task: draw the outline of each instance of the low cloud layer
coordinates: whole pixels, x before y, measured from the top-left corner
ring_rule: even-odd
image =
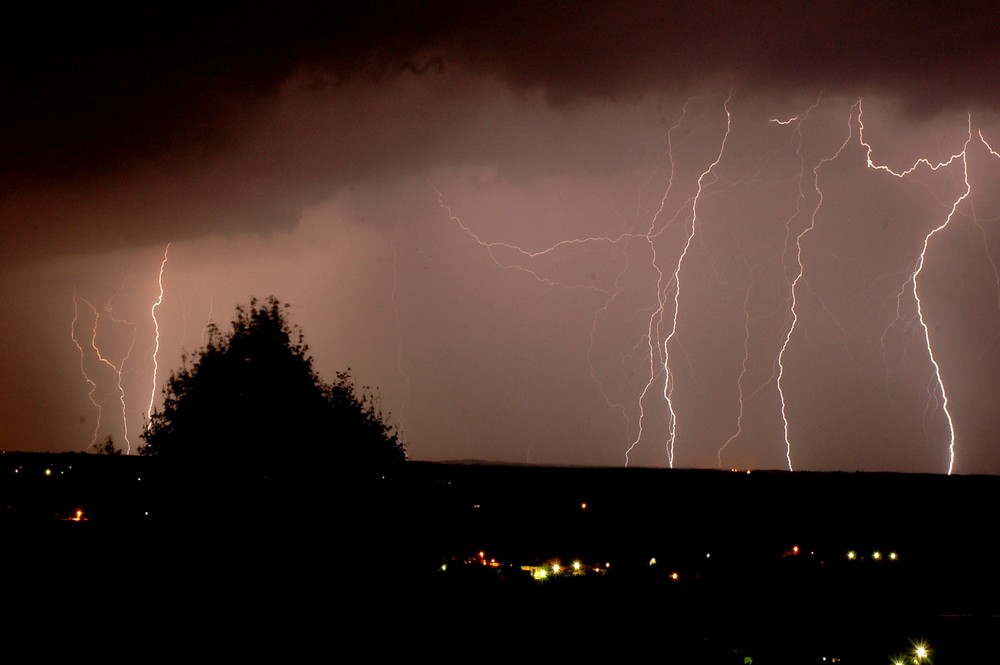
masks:
[[[896,99],[903,114],[922,119],[959,108],[995,114],[998,92],[996,25],[1000,11],[987,4],[770,3],[766,8],[738,2],[479,4],[441,2],[426,5],[386,2],[305,7],[263,2],[238,12],[174,4],[122,10],[81,5],[16,10],[5,23],[2,42],[4,102],[0,106],[0,171],[6,184],[0,213],[5,229],[1,250],[6,263],[32,256],[92,249],[110,242],[133,244],[215,233],[265,232],[293,227],[304,209],[344,186],[455,163],[491,164],[508,156],[523,168],[559,168],[516,153],[518,140],[508,136],[524,118],[510,109],[510,95],[536,98],[552,116],[547,127],[528,125],[520,135],[559,133],[559,111],[571,114],[580,107],[732,89],[742,98],[766,98],[777,104],[819,93]]]

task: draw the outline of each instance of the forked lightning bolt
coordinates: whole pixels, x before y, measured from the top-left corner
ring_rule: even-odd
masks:
[[[680,304],[682,267],[698,228],[698,206],[706,185],[705,180],[722,160],[731,130],[732,120],[729,104],[731,99],[731,94],[725,101],[723,105],[726,117],[726,129],[721,141],[718,153],[714,160],[697,178],[697,190],[691,202],[690,222],[684,243],[668,284],[661,284],[660,293],[663,294],[672,282],[673,288],[673,305],[670,330],[662,342],[662,364],[664,381],[662,394],[669,414],[668,435],[666,446],[668,466],[673,469],[677,419],[673,403],[674,379],[670,363],[670,343],[677,333]],[[661,297],[659,310],[650,318],[650,331],[654,320],[662,320],[664,312],[664,299]],[[629,453],[639,441],[638,436],[630,448],[626,451],[626,466]],[[640,396],[640,410],[642,401]]]
[[[793,470],[789,424],[785,391],[783,381],[785,373],[785,355],[799,320],[798,307],[799,285],[805,272],[802,253],[803,239],[815,229],[818,215],[825,199],[819,185],[819,170],[826,164],[837,158],[849,143],[853,132],[852,125],[849,123],[847,136],[833,154],[818,161],[812,169],[813,177],[813,187],[818,197],[805,228],[795,237],[795,251],[796,273],[790,285],[790,311],[791,322],[786,333],[777,358],[778,370],[776,381],[779,398],[784,440],[786,462],[789,471]],[[803,196],[800,182],[799,202]],[[814,105],[810,110],[816,109]]]
[[[676,435],[676,415],[673,405],[674,382],[670,362],[671,345],[678,330],[681,299],[680,286],[685,258],[694,240],[699,222],[699,205],[712,173],[723,157],[731,128],[730,95],[721,102],[726,125],[717,152],[698,174],[694,192],[674,208],[671,215],[665,214],[674,192],[673,136],[688,121],[688,105],[684,106],[679,118],[667,133],[668,180],[659,203],[644,232],[625,232],[615,235],[575,238],[561,241],[538,251],[529,251],[510,243],[483,240],[444,203],[442,193],[432,185],[440,207],[446,211],[449,219],[486,251],[498,267],[524,272],[545,285],[595,291],[602,297],[602,304],[595,310],[590,333],[592,351],[596,327],[602,315],[620,294],[619,281],[629,268],[628,243],[636,241],[643,243],[652,257],[649,264],[656,277],[656,306],[646,321],[643,343],[647,346],[648,378],[635,403],[639,413],[637,435],[633,438],[624,453],[626,467],[629,463],[629,455],[645,436],[645,422],[648,416],[645,402],[661,380],[661,393],[669,418],[669,432],[664,446],[668,464],[673,467]],[[611,288],[571,283],[551,278],[526,265],[530,261],[564,249],[599,244],[624,257],[623,266],[615,273]],[[656,243],[668,227],[678,222],[685,224],[686,232],[678,257],[671,267],[664,267]],[[610,401],[590,362],[590,375],[598,384],[606,402],[625,416],[627,428],[629,423],[624,404]],[[515,260],[503,260],[500,251],[513,256]]]
[[[689,115],[689,100],[665,135],[666,157],[661,193],[646,222],[622,233],[566,239],[538,250],[528,250],[511,243],[484,239],[451,211],[436,188],[437,202],[454,223],[483,249],[497,267],[524,272],[543,285],[594,291],[601,299],[593,314],[586,361],[605,402],[623,416],[628,434],[624,456],[627,467],[634,452],[658,426],[664,428],[666,464],[673,468],[679,440],[676,361],[686,353],[679,340],[689,276],[686,265],[704,224],[703,203],[722,189],[717,171],[726,156],[733,125],[730,94],[720,105],[725,124],[711,150],[694,170],[689,162],[683,187],[674,161],[681,131],[689,141],[694,120]],[[744,422],[748,400],[769,386],[776,393],[775,423],[781,427],[781,449],[788,471],[795,470],[795,407],[789,369],[794,364],[792,348],[808,331],[806,300],[815,299],[854,365],[861,365],[858,355],[848,346],[847,337],[854,329],[841,323],[834,308],[810,285],[812,234],[840,223],[826,201],[825,182],[835,174],[832,164],[838,160],[843,167],[837,178],[853,170],[868,178],[918,179],[920,173],[961,172],[961,190],[943,197],[941,218],[921,232],[919,248],[907,270],[878,275],[877,280],[902,279],[904,284],[895,292],[896,319],[890,326],[905,319],[904,310],[911,308],[932,373],[926,412],[939,408],[947,423],[948,474],[956,468],[956,429],[949,395],[923,292],[927,263],[932,261],[936,238],[967,208],[986,246],[986,232],[976,218],[968,157],[975,135],[970,114],[966,136],[956,152],[940,162],[923,156],[902,170],[875,161],[876,150],[866,138],[862,100],[849,104],[845,125],[830,125],[817,119],[821,97],[803,112],[767,121],[777,131],[790,130],[798,174],[789,213],[773,220],[784,223],[784,244],[772,259],[748,257],[737,239],[731,256],[741,262],[747,285],[742,294],[742,359],[736,379],[738,409],[734,428],[721,438],[717,453],[719,467],[735,442],[745,435]],[[623,347],[626,359],[640,352],[645,366],[633,397],[623,400],[611,397],[594,366],[598,325],[612,317],[630,270],[640,271],[639,262],[656,284],[649,306],[640,306],[642,334]],[[781,305],[768,308],[765,318],[784,313],[785,322],[772,340],[773,352],[769,377],[752,392],[745,389],[750,370],[751,336],[752,306],[751,292],[768,262],[780,262],[784,288]],[[532,263],[548,255],[598,245],[619,260],[606,283],[595,284],[554,277]],[[810,129],[818,127],[819,152],[807,159],[802,136],[808,123]],[[1000,310],[1000,271],[987,246],[986,252],[997,282],[997,306]],[[977,141],[991,158],[1000,158],[980,130]],[[756,170],[753,176],[727,184],[755,185]],[[636,262],[634,250],[639,246],[645,259]],[[881,337],[885,365],[886,333]],[[768,185],[783,184],[777,178]]]
[[[931,339],[931,334],[924,315],[924,305],[920,296],[919,283],[925,264],[931,239],[948,226],[956,214],[960,204],[968,198],[971,193],[971,186],[969,180],[967,155],[972,136],[972,122],[970,114],[968,122],[968,133],[961,150],[942,162],[934,163],[925,158],[920,158],[905,170],[895,171],[885,165],[876,164],[872,158],[873,149],[864,139],[863,111],[859,100],[857,118],[860,142],[867,150],[867,168],[878,170],[900,179],[906,177],[921,167],[934,171],[961,162],[964,187],[961,195],[952,202],[947,214],[939,225],[933,228],[924,238],[916,265],[904,286],[909,285],[916,307],[917,319],[921,328],[928,357],[933,369],[933,380],[941,397],[941,408],[947,421],[949,461],[947,471],[949,475],[953,472],[955,461],[955,431],[954,422],[949,408],[949,398]]]
[[[134,364],[132,360],[138,337],[138,322],[116,316],[117,302],[121,295],[122,287],[110,297],[102,311],[88,300],[79,295],[74,286],[73,297],[73,317],[71,325],[71,339],[80,354],[80,370],[88,386],[88,398],[97,410],[97,422],[88,449],[97,443],[102,425],[104,400],[98,396],[98,375],[87,371],[87,358],[93,358],[114,373],[117,399],[121,406],[121,425],[124,437],[126,454],[131,454],[132,449],[129,424],[125,378],[127,364]],[[159,327],[157,319],[157,308],[162,302],[164,294],[163,285],[163,275],[166,265],[170,246],[168,243],[160,265],[158,280],[159,294],[150,311],[154,329],[154,348],[152,356],[153,372],[153,397],[155,393],[159,346]],[[130,329],[129,340],[123,348],[119,341],[120,355],[108,351],[106,343],[98,343],[99,330],[105,327],[101,320],[105,317],[113,323]],[[88,343],[81,341],[77,326],[81,323],[80,302],[90,309],[92,318]],[[148,419],[152,410],[153,400],[151,396],[149,409],[143,414]]]
[[[97,421],[91,442],[88,444],[88,448],[96,443],[100,431],[103,408],[102,403],[95,399],[94,395],[97,389],[97,385],[88,374],[85,367],[85,354],[83,346],[77,338],[76,333],[76,325],[79,319],[79,315],[78,298],[75,286],[73,292],[73,300],[74,314],[71,325],[71,339],[79,351],[80,357],[80,369],[85,381],[89,386],[88,393],[88,398],[97,410]]]
[[[151,421],[157,385],[158,359],[160,336],[159,323],[156,317],[156,310],[162,303],[164,294],[163,283],[163,277],[168,258],[169,250],[171,245],[169,242],[165,248],[162,261],[160,267],[158,278],[159,295],[150,310],[150,314],[154,327],[154,348],[152,356],[153,368],[151,386],[151,392],[148,409],[146,414],[147,422]]]

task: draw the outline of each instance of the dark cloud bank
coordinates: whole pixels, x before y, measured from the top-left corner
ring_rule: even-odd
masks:
[[[1000,92],[999,10],[993,3],[797,3],[687,2],[665,3],[565,2],[531,3],[394,2],[297,4],[263,2],[228,11],[220,7],[170,3],[123,8],[73,3],[24,7],[9,13],[1,30],[0,174],[3,178],[4,261],[91,247],[94,228],[99,242],[140,243],[213,232],[265,231],[295,225],[303,209],[351,182],[463,160],[482,159],[483,146],[460,133],[470,117],[483,113],[495,91],[482,89],[483,81],[496,81],[519,94],[540,94],[556,109],[656,94],[682,95],[708,88],[773,99],[825,91],[856,96],[873,93],[897,99],[907,114],[928,117],[943,109],[974,107],[994,113]],[[267,123],[291,85],[297,105],[320,99],[329,111],[321,118],[296,116],[287,109],[277,125]],[[461,77],[432,91],[407,112],[408,79],[446,76],[457,70]],[[325,131],[325,148],[310,152],[303,133],[310,122]],[[450,95],[464,95],[457,118],[440,118]],[[298,155],[266,150],[289,136]]]

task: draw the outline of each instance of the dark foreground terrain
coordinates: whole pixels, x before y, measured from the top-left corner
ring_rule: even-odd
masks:
[[[85,455],[29,455],[10,453],[0,456],[4,623],[11,635],[46,634],[50,644],[95,641],[107,650],[152,649],[164,657],[255,658],[271,656],[289,662],[332,658],[381,662],[389,658],[428,657],[443,662],[614,658],[614,662],[719,663],[888,663],[926,640],[934,664],[994,662],[1000,630],[1000,576],[993,544],[1000,477],[553,468],[414,463],[372,478],[337,470],[324,482],[251,482],[222,473],[177,475],[144,458]]]

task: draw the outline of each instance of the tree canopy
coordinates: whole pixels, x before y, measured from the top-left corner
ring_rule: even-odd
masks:
[[[286,308],[273,296],[262,303],[253,298],[248,306],[238,305],[230,333],[210,324],[207,343],[191,358],[184,356],[181,368],[171,374],[164,389],[163,407],[153,412],[142,436],[145,442],[139,453],[174,460],[205,462],[224,461],[246,471],[278,477],[294,464],[303,469],[322,462],[346,469],[375,469],[405,460],[405,448],[387,423],[377,402],[367,387],[357,390],[348,370],[337,373],[334,383],[323,382],[315,370],[300,328],[287,323]]]

